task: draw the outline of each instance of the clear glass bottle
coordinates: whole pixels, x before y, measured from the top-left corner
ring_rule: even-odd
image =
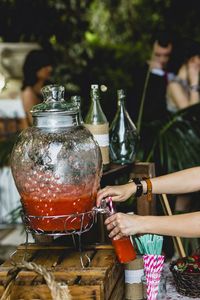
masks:
[[[11,159],[11,166],[16,185],[20,195],[22,204],[25,214],[30,220],[29,226],[36,231],[49,233],[54,232],[65,232],[65,230],[76,230],[89,225],[92,219],[86,216],[83,223],[80,214],[85,213],[92,210],[95,205],[97,191],[99,187],[100,181],[102,163],[100,150],[91,133],[82,126],[79,121],[77,107],[71,102],[64,101],[64,87],[55,85],[43,87],[42,91],[44,98],[44,102],[35,106],[32,108],[33,126],[26,129],[20,134],[12,152]],[[66,219],[65,215],[73,216]]]
[[[131,237],[129,236],[125,236],[117,240],[114,240],[112,237],[112,244],[115,250],[116,255],[120,263],[127,263],[135,259],[136,257],[136,252],[133,245],[131,241]],[[109,208],[109,212],[106,214],[109,216],[116,213],[117,212],[115,208],[111,199],[109,199],[107,205]]]
[[[79,113],[78,115],[80,124],[83,125],[84,122],[82,117],[81,108],[81,97],[79,95],[75,95],[71,97],[71,101],[78,107]]]
[[[136,128],[127,111],[125,105],[125,99],[126,97],[123,89],[117,91],[118,101],[118,106],[116,114],[112,123],[110,127],[110,133],[109,131],[110,139],[110,153],[111,161],[118,164],[126,164],[134,162],[136,153],[136,148],[138,137]]]
[[[99,87],[97,84],[93,84],[92,86],[91,84],[91,101],[88,113],[87,114],[84,123],[85,127],[92,133],[95,139],[98,143],[100,147],[102,156],[103,165],[103,169],[104,171],[109,169],[109,162],[110,164],[109,155],[109,124],[105,115],[101,107],[100,100],[100,96]]]

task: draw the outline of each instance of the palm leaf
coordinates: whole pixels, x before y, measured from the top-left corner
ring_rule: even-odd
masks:
[[[142,159],[145,161],[158,161],[162,168],[167,172],[172,172],[194,166],[200,165],[200,105],[196,105],[191,109],[186,109],[179,112],[170,116],[164,120],[150,124],[149,123],[145,130],[151,135],[152,139],[147,140],[151,140],[150,145],[146,145],[145,144],[144,140],[141,144],[142,147],[144,144],[149,151],[148,152],[140,149],[140,153],[142,153]],[[141,137],[141,140],[146,138],[147,133]]]

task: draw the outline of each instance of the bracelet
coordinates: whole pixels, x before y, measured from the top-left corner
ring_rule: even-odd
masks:
[[[139,178],[133,178],[132,180],[136,185],[136,190],[135,195],[136,197],[140,197],[143,193],[143,187]]]
[[[146,182],[147,186],[147,192],[143,194],[146,194],[147,196],[147,201],[151,201],[152,199],[152,184],[150,178],[149,178],[143,177],[145,178],[141,178]]]
[[[190,88],[191,91],[194,91],[199,92],[199,85],[191,85]]]

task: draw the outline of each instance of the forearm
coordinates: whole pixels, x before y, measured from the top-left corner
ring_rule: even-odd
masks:
[[[139,232],[137,233],[152,233],[156,234],[173,236],[190,237],[199,237],[200,235],[200,212],[196,212],[196,213],[168,216],[143,216],[139,217],[138,222],[139,224],[138,229],[139,227]]]
[[[188,107],[190,99],[189,98],[188,94],[186,94],[179,82],[172,82],[174,81],[170,82],[167,89],[167,93],[170,100],[170,102],[174,103],[177,108],[179,109],[183,109],[187,107]]]
[[[199,102],[199,71],[195,70],[197,69],[193,67],[188,69],[190,70],[190,71],[188,75],[189,83],[190,87],[189,94],[189,99],[190,105],[195,104]]]
[[[188,169],[162,176],[153,178],[151,179],[152,185],[152,192],[155,194],[160,194],[164,193],[169,194],[177,194],[188,193],[198,191],[200,190],[200,167],[196,167],[194,168]],[[147,188],[146,185],[145,181],[142,181],[143,188],[144,192],[145,192]]]
[[[199,102],[199,94],[198,90],[190,90],[190,100],[189,98],[190,102],[190,106],[191,105],[195,104]]]

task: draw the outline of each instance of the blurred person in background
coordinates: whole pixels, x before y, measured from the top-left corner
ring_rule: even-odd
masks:
[[[136,120],[137,121],[142,98],[144,91],[145,86],[145,82],[148,76],[147,88],[145,94],[144,105],[142,117],[142,122],[146,123],[161,119],[166,116],[167,112],[166,103],[166,93],[167,83],[170,78],[171,74],[167,72],[167,67],[171,54],[173,46],[173,41],[171,36],[167,31],[164,31],[157,33],[153,43],[151,57],[142,68],[137,66],[133,72],[132,80],[133,82],[133,87],[128,96],[127,107],[131,117],[136,124]]]
[[[38,104],[42,101],[41,88],[48,83],[53,70],[51,57],[42,49],[30,51],[25,60],[23,67],[23,82],[21,90],[21,97],[26,115],[27,117],[28,125],[32,125],[32,117],[30,111],[33,106]]]
[[[168,80],[170,75],[167,71],[167,67],[172,51],[172,40],[170,36],[166,32],[164,33],[160,33],[157,37],[153,45],[152,56],[148,63],[151,73],[160,76],[166,76]]]
[[[173,79],[169,83],[167,89],[167,107],[170,112],[175,112],[179,110],[195,104],[199,102],[199,86],[200,64],[200,46],[197,42],[191,41],[185,41],[185,43],[181,49],[176,49],[172,57],[172,64],[171,69],[175,75]]]
[[[169,112],[174,113],[182,109],[184,109],[195,104],[199,103],[200,99],[199,90],[200,64],[200,44],[194,41],[187,39],[180,43],[178,48],[174,49],[172,54],[172,58],[170,70],[172,70],[175,75],[173,79],[168,83],[167,92],[167,108]],[[189,194],[185,195],[183,194],[176,197],[175,212],[178,213],[182,213],[190,211],[192,207],[191,195]]]

